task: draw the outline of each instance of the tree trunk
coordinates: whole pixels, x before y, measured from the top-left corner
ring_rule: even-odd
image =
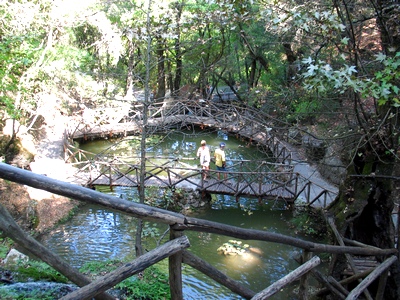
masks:
[[[158,59],[158,64],[157,62],[158,67],[157,86],[157,92],[155,96],[155,99],[163,99],[165,95],[166,91],[165,72],[165,56],[164,52],[165,46],[164,44],[165,40],[159,37],[157,39],[157,49],[156,51]]]
[[[336,217],[336,223],[343,236],[363,243],[381,248],[392,248],[395,240],[395,228],[392,218],[392,214],[397,195],[394,195],[393,182],[392,176],[396,170],[395,166],[398,160],[392,149],[398,149],[399,145],[397,136],[399,120],[398,110],[388,105],[377,106],[376,116],[372,117],[359,113],[358,118],[361,127],[364,131],[364,139],[357,145],[363,145],[355,148],[353,158],[347,172],[347,177],[340,189],[339,196],[330,210]],[[397,20],[399,8],[390,1],[369,1],[376,11],[377,21],[381,35],[381,46],[386,55],[393,55],[399,49],[400,41],[397,34],[399,26]],[[397,261],[391,267],[383,299],[400,299],[400,285],[399,262]],[[338,257],[333,264],[333,276],[339,277],[345,263],[343,257]],[[370,291],[378,291],[378,281],[370,286]],[[356,106],[363,107],[358,98]],[[382,262],[386,257],[376,257]],[[374,129],[378,123],[380,129]],[[386,118],[389,114],[393,117]],[[400,82],[394,82],[397,86]]]
[[[182,51],[180,41],[180,27],[182,11],[183,7],[182,3],[180,3],[176,2],[175,7],[177,10],[176,19],[175,21],[177,25],[176,30],[176,34],[177,38],[175,39],[175,43],[174,47],[175,51],[175,55],[176,69],[174,81],[174,90],[177,91],[180,89],[181,82],[182,78],[182,69],[183,65],[182,58]]]

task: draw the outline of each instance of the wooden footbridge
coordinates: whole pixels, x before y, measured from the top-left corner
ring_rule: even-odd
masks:
[[[239,105],[185,100],[166,100],[159,103],[154,103],[149,106],[149,114],[147,126],[150,132],[167,132],[172,129],[184,129],[196,126],[201,129],[214,128],[238,137],[245,138],[269,156],[276,163],[242,161],[233,161],[228,170],[226,179],[215,170],[209,170],[206,181],[202,180],[202,170],[195,165],[188,164],[189,158],[159,157],[146,157],[146,167],[143,185],[170,189],[187,188],[200,191],[204,193],[223,194],[239,197],[252,197],[262,201],[262,199],[276,199],[292,203],[298,199],[307,204],[325,207],[336,197],[337,191],[327,189],[294,169],[293,161],[297,159],[295,153],[287,148],[287,143],[281,141],[286,135],[272,129],[274,119],[253,108]],[[112,187],[117,186],[140,187],[140,157],[97,156],[93,159],[85,161],[85,153],[73,146],[73,140],[82,140],[118,137],[138,134],[143,126],[142,111],[143,104],[139,104],[113,118],[106,115],[91,122],[86,119],[71,125],[65,136],[65,161],[76,162],[80,169],[78,176],[80,183],[86,186],[104,185]],[[255,164],[259,167],[252,169],[247,166]],[[99,111],[90,115],[101,115]]]
[[[326,190],[318,194],[313,194],[310,189],[311,185],[310,181],[303,177],[298,173],[293,173],[293,165],[274,163],[263,161],[235,160],[231,162],[225,173],[210,169],[204,174],[203,170],[197,166],[197,159],[191,158],[171,158],[159,156],[146,157],[146,166],[143,177],[145,187],[152,186],[174,190],[178,188],[193,190],[197,190],[203,193],[228,195],[236,197],[237,202],[240,197],[258,198],[260,204],[264,200],[282,200],[290,204],[300,197],[304,197],[305,203],[311,204],[317,201],[327,202],[327,198],[335,195]],[[91,187],[96,186],[107,186],[111,188],[118,186],[138,188],[140,184],[141,174],[140,157],[133,157],[100,156],[90,160],[76,163],[80,171],[75,175],[78,182],[82,185]],[[205,180],[203,178],[205,174],[207,176]],[[252,168],[255,164],[258,167]]]
[[[252,171],[247,170],[250,163],[254,164],[254,161],[242,160],[236,161],[223,173],[211,169],[205,173],[198,165],[193,166],[187,163],[195,159],[187,158],[173,159],[159,156],[146,158],[146,168],[144,176],[144,185],[172,189],[181,188],[197,190],[206,193],[231,195],[237,197],[254,197],[260,199],[267,198],[282,199],[292,203],[295,199],[298,178],[292,174],[292,166],[269,163],[265,161],[260,161],[258,167]],[[140,157],[132,157],[128,160],[137,162],[130,163],[124,158],[113,157],[110,161],[89,161],[81,165],[80,180],[85,186],[108,186],[140,187]],[[282,170],[279,172],[272,170],[277,168],[286,168],[286,173]],[[208,177],[204,180],[204,175]]]

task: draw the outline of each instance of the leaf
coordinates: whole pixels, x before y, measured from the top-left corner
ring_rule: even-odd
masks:
[[[350,75],[353,73],[357,73],[356,67],[355,66],[351,66],[347,69],[347,73]]]
[[[346,37],[342,39],[341,42],[342,44],[347,45],[348,45],[349,38],[347,37]]]
[[[381,106],[385,105],[387,102],[387,100],[385,99],[379,99],[378,101],[378,105]]]
[[[309,57],[307,58],[302,60],[302,63],[305,64],[311,64],[313,61],[311,57]]]

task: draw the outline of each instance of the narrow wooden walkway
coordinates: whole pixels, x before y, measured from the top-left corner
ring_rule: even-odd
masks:
[[[197,190],[212,194],[221,194],[239,197],[248,197],[262,199],[275,199],[284,200],[289,203],[293,203],[296,199],[295,186],[294,189],[292,184],[286,182],[278,183],[259,183],[242,181],[242,182],[235,181],[235,179],[219,180],[215,178],[211,178],[207,180],[197,179],[193,177],[187,178],[172,178],[158,176],[157,178],[154,177],[146,179],[145,184],[146,187],[172,188],[183,188]],[[138,181],[136,177],[131,175],[117,176],[110,177],[105,175],[102,175],[89,183],[94,186],[108,186],[113,187],[117,186],[128,187],[139,187]]]

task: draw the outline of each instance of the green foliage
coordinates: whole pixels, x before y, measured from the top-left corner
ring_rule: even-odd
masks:
[[[6,238],[0,238],[0,259],[4,259],[6,256],[10,248],[10,244],[12,241]],[[0,234],[2,233],[0,230]]]
[[[137,276],[133,276],[123,281],[115,287],[121,289],[126,295],[126,300],[143,300],[152,299],[156,300],[160,299],[170,299],[170,291],[168,282],[168,278],[167,274],[159,269],[158,266],[151,266],[145,270]]]
[[[291,226],[293,227],[295,231],[299,232],[302,234],[315,238],[319,240],[328,239],[327,232],[327,226],[325,220],[323,216],[323,211],[319,210],[309,207],[303,207],[305,208],[298,207],[295,212],[294,217],[290,221]]]
[[[23,91],[24,87],[19,87],[20,78],[24,72],[30,65],[32,62],[32,52],[29,37],[25,37],[5,36],[0,41],[0,106],[2,106],[11,117],[18,118],[20,113],[19,107],[15,107],[15,96],[18,91]]]
[[[399,83],[400,77],[400,52],[397,52],[394,57],[390,57],[385,55],[381,53],[377,55],[376,60],[382,64],[382,69],[375,73],[373,78],[365,82],[364,88],[362,91],[365,97],[369,95],[373,96],[377,100],[379,105],[384,105],[388,103],[396,107],[400,107],[400,102],[399,93],[400,87]]]
[[[294,100],[292,103],[293,110],[293,114],[288,114],[287,117],[288,121],[302,120],[303,121],[310,121],[316,117],[316,113],[320,110],[321,104],[320,100],[316,99],[300,99],[298,100]]]
[[[357,77],[356,75],[358,72],[355,66],[351,66],[344,64],[340,67],[335,69],[329,64],[321,60],[315,62],[311,57],[307,58],[302,61],[307,67],[307,71],[303,75],[306,81],[306,88],[310,89],[316,89],[323,92],[334,89],[340,93],[344,93],[348,88],[360,94],[364,97],[372,97],[377,101],[379,105],[384,105],[388,103],[396,107],[400,107],[400,102],[399,93],[400,89],[399,85],[400,73],[400,52],[397,52],[393,58],[382,54],[378,54],[374,63],[375,68],[379,70],[373,76],[367,77]]]
[[[157,264],[150,267],[137,275],[128,278],[115,286],[116,289],[120,289],[126,296],[125,300],[150,299],[170,299],[168,279],[168,276],[165,270],[163,270],[161,266]],[[92,276],[104,275],[113,271],[124,264],[123,262],[118,260],[110,260],[102,262],[87,262],[79,271]]]
[[[108,260],[106,261],[95,261],[87,262],[80,268],[80,272],[82,272],[86,274],[97,274],[95,275],[108,273],[115,270],[117,268],[123,264],[120,260]]]
[[[41,280],[54,282],[58,282],[67,283],[69,280],[57,271],[45,263],[33,260],[29,260],[28,262],[18,262],[16,266],[16,271],[18,275],[17,276],[19,281],[24,281],[31,280],[36,281]]]
[[[44,300],[54,300],[55,298],[54,292],[50,290],[43,290],[40,288],[36,288],[38,289],[31,289],[24,291],[22,291],[18,289],[14,289],[2,291],[2,295],[1,295],[0,299],[5,300],[35,300],[39,299]]]
[[[142,235],[145,239],[147,237],[155,239],[160,235],[159,230],[156,223],[151,224],[147,222],[144,225],[143,232],[142,230]]]

